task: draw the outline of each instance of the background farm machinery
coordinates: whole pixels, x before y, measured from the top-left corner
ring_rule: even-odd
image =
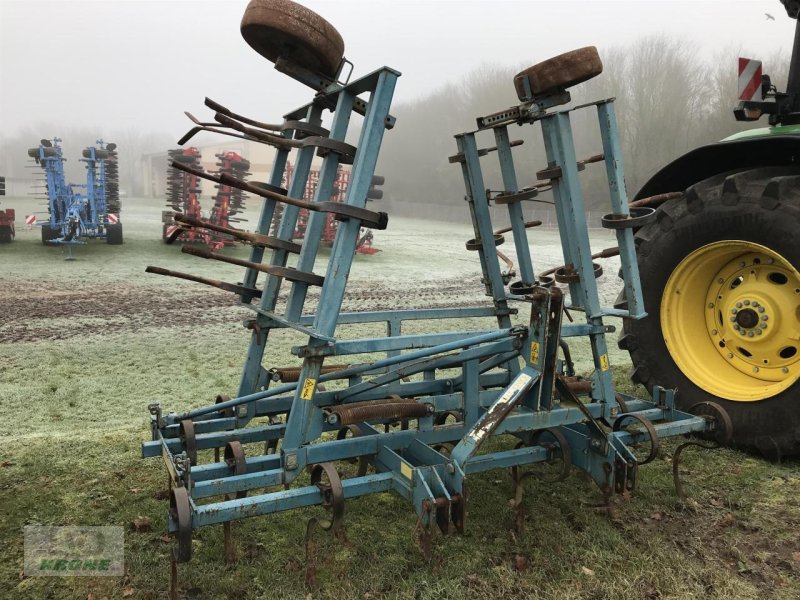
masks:
[[[9,243],[15,239],[15,227],[14,223],[15,217],[15,213],[14,209],[0,209],[0,243]],[[0,175],[0,196],[5,196],[5,177]]]
[[[352,81],[340,82],[344,45],[337,31],[317,14],[286,0],[252,0],[240,26],[244,39],[282,72],[313,88],[313,101],[285,115],[282,124],[267,124],[235,114],[212,102],[216,121],[251,139],[275,146],[276,154],[268,184],[247,183],[226,175],[213,176],[175,160],[175,168],[264,198],[255,234],[233,230],[228,233],[252,246],[250,260],[240,260],[184,246],[183,252],[244,266],[241,283],[233,284],[148,266],[148,271],[194,280],[236,293],[252,316],[244,324],[252,332],[239,387],[233,398],[220,394],[214,404],[182,412],[164,412],[159,404],[150,405],[152,440],[143,443],[143,457],[162,456],[170,477],[169,531],[173,534],[173,594],[179,562],[191,559],[193,530],[222,522],[227,559],[235,557],[231,521],[319,504],[329,512],[329,519],[311,518],[305,531],[309,583],[314,586],[313,541],[318,529],[340,532],[348,499],[391,490],[410,501],[418,518],[416,533],[425,556],[432,555],[432,529],[464,531],[470,476],[490,469],[512,469],[514,521],[524,523],[523,484],[536,476],[535,463],[559,462],[559,480],[576,467],[594,480],[608,503],[616,495],[628,496],[636,488],[638,467],[657,456],[659,438],[702,433],[708,446],[729,440],[732,433],[727,413],[711,400],[677,411],[672,390],[654,387],[652,401],[621,394],[615,390],[607,349],[605,316],[641,319],[645,316],[632,232],[653,219],[654,208],[628,208],[613,100],[604,100],[569,109],[557,109],[571,99],[567,88],[602,72],[596,49],[584,48],[535,65],[514,78],[521,104],[478,119],[478,129],[457,135],[457,152],[450,160],[461,167],[475,235],[465,246],[477,254],[488,304],[473,307],[344,313],[340,311],[362,227],[385,229],[388,215],[365,208],[384,132],[396,122],[389,111],[398,72],[386,66]],[[603,274],[591,251],[579,177],[581,166],[603,162],[608,179],[611,208],[602,225],[615,231],[619,247],[599,254],[620,254],[627,307],[602,306],[595,279]],[[550,277],[536,276],[528,236],[521,203],[552,187],[565,263]],[[541,125],[548,164],[537,173],[537,183],[521,187],[515,156],[508,125]],[[603,153],[579,162],[571,136],[571,115],[574,110],[596,111]],[[571,377],[558,353],[568,341],[589,344],[595,368],[586,379]],[[266,353],[273,330],[295,334],[292,354],[302,362],[292,367],[274,366],[280,358]],[[501,271],[496,248],[511,234],[519,265],[519,281]],[[324,276],[314,272],[328,215],[338,222]],[[500,163],[502,192],[489,195],[480,162],[496,156]],[[343,203],[331,201],[340,164],[353,165]],[[382,324],[387,336],[351,339],[346,330],[369,323]],[[324,155],[312,201],[304,199],[315,152]],[[344,142],[352,113],[364,115],[357,147]],[[508,227],[493,226],[489,202],[507,206]],[[309,211],[303,240],[294,240],[300,210]],[[293,149],[298,155],[285,189],[287,158]],[[277,231],[269,232],[277,206],[284,208]],[[329,130],[320,127],[325,109],[333,111]],[[426,321],[426,334],[408,334],[407,330]],[[358,465],[351,477],[342,476],[347,462]],[[307,303],[310,288],[319,288],[319,300]],[[485,325],[465,329],[478,318]]]
[[[81,238],[105,238],[108,244],[123,244],[122,224],[119,217],[120,208],[116,144],[106,144],[101,140],[96,141],[97,146],[83,149],[81,161],[86,165],[86,184],[68,184],[65,177],[64,158],[59,137],[52,140],[43,139],[38,147],[29,149],[28,154],[42,169],[44,177],[41,187],[45,190],[41,195],[47,202],[49,218],[41,227],[42,243],[69,244],[82,243]],[[76,192],[75,188],[83,189],[83,193]]]
[[[216,192],[213,205],[208,217],[206,228],[184,227],[174,217],[187,218],[195,222],[203,222],[201,202],[201,178],[194,173],[168,167],[167,180],[167,205],[171,210],[163,212],[163,240],[170,243],[177,239],[183,242],[204,244],[215,250],[236,243],[235,238],[225,232],[231,224],[246,220],[236,216],[243,213],[246,197],[241,189],[220,183],[215,184]],[[225,151],[214,155],[217,159],[217,176],[223,175],[243,181],[249,174],[250,162],[234,151]],[[168,154],[172,162],[178,162],[195,170],[201,170],[201,153],[197,147],[170,150]]]
[[[344,202],[351,175],[350,171],[339,167],[333,187],[334,192],[329,200],[337,202]],[[374,254],[380,250],[373,246],[374,235],[371,229],[363,228],[355,252],[363,254]],[[326,247],[331,247],[334,239],[338,222],[330,213],[326,219],[321,238],[321,246]],[[309,174],[303,198],[309,202],[314,199],[319,178],[320,170],[312,169]],[[301,209],[298,217],[293,239],[303,239],[309,216],[308,210]],[[366,199],[371,200],[382,198],[382,190],[377,187],[383,185],[385,180],[381,175],[375,175]],[[282,213],[282,205],[277,205],[271,230],[273,236],[279,230]],[[287,186],[293,175],[294,169],[291,163],[287,163],[282,185]]]

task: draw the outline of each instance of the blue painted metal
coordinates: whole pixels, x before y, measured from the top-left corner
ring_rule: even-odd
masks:
[[[305,466],[355,459],[367,459],[374,470],[342,481],[343,499],[392,490],[411,501],[422,528],[462,526],[466,481],[474,473],[550,460],[557,452],[535,441],[537,431],[555,427],[569,443],[573,465],[587,472],[607,496],[633,490],[638,465],[628,445],[649,441],[647,430],[610,431],[597,422],[613,423],[620,418],[605,335],[614,330],[602,320],[607,315],[638,317],[644,315],[630,229],[618,233],[630,310],[603,307],[598,296],[569,112],[553,109],[569,97],[565,92],[478,119],[478,129],[455,136],[475,236],[467,246],[476,251],[489,304],[476,307],[342,313],[341,309],[362,221],[341,216],[315,310],[307,313],[308,284],[266,274],[257,307],[243,297],[243,305],[254,311],[250,344],[236,398],[184,412],[162,415],[159,407],[151,407],[153,440],[142,444],[143,457],[162,456],[176,485],[185,485],[191,494],[191,528],[327,502],[320,486],[296,484]],[[567,273],[571,306],[584,314],[584,323],[561,323],[565,294],[537,280],[520,202],[508,202],[510,229],[525,292],[510,294],[508,273],[501,271],[481,161],[490,151],[479,149],[478,139],[491,129],[507,197],[521,188],[507,128],[508,123],[528,124],[540,121]],[[291,121],[320,125],[323,107],[332,109],[330,140],[346,140],[352,112],[364,114],[345,204],[364,209],[385,130],[395,123],[389,112],[398,72],[385,67],[352,82],[323,84],[315,101],[287,114],[284,137],[294,137]],[[652,422],[659,437],[706,431],[712,426],[708,420],[675,410],[672,393],[657,390],[655,402],[623,397],[631,412]],[[612,213],[625,215],[627,207],[616,122],[610,100],[597,103]],[[586,340],[595,359],[587,402],[573,397],[557,354],[561,339]],[[291,353],[302,361],[297,380],[271,385],[275,372],[264,365],[271,329],[283,329],[297,341]],[[223,447],[234,440],[257,452],[244,460],[244,473],[236,475],[227,463],[191,464],[190,451]],[[487,324],[475,331],[459,329],[412,335],[402,332],[405,321],[483,318]],[[295,269],[309,274],[317,267],[322,216],[312,211]],[[287,195],[302,198],[315,147],[300,148]],[[314,201],[326,202],[342,159],[335,151],[325,154]],[[386,337],[341,339],[339,329],[364,323],[385,323]],[[253,248],[250,260],[287,268],[288,252]],[[295,206],[285,206],[277,237],[289,241],[299,214]],[[523,446],[476,453],[487,439],[504,435]],[[268,183],[279,186],[287,163],[286,149],[280,149]],[[267,199],[256,231],[268,234],[277,202]],[[224,495],[280,486],[291,486],[244,498],[220,499]],[[180,424],[185,418],[194,421],[194,438],[188,444]],[[325,364],[330,358],[362,356],[370,359],[339,365]],[[246,287],[259,286],[257,270],[250,268],[243,274]],[[307,72],[280,67],[307,83]],[[527,325],[517,325],[519,311],[530,313]],[[197,506],[193,501],[213,497],[217,500]],[[259,444],[275,450],[275,454],[262,454]],[[179,529],[171,516],[170,531]]]
[[[56,137],[52,141],[42,140],[38,148],[29,150],[29,154],[41,167],[45,174],[49,221],[41,226],[49,228],[52,239],[45,239],[50,244],[75,244],[84,243],[80,238],[106,238],[108,233],[108,226],[119,224],[119,214],[114,214],[115,220],[109,222],[109,209],[107,201],[109,190],[109,177],[107,165],[111,158],[103,140],[97,140],[97,146],[86,148],[80,160],[85,163],[86,173],[86,184],[67,184],[65,175],[63,150],[60,144],[62,140]],[[81,194],[75,189],[82,189]]]

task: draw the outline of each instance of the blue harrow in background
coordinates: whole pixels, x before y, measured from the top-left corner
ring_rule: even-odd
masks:
[[[83,149],[81,160],[86,165],[86,184],[67,184],[64,165],[65,160],[59,137],[52,140],[43,139],[38,147],[29,149],[28,154],[44,171],[44,189],[48,210],[48,221],[41,226],[42,242],[46,244],[77,244],[88,238],[105,238],[108,244],[122,244],[123,240],[119,195],[116,145],[112,143],[106,144],[101,140],[97,140],[97,146]]]
[[[170,478],[169,532],[173,533],[173,594],[178,562],[190,560],[194,529],[223,523],[227,559],[235,555],[229,524],[235,520],[316,505],[329,510],[329,519],[310,519],[306,536],[310,586],[315,584],[311,541],[317,528],[341,531],[345,506],[351,498],[390,490],[407,499],[417,515],[421,549],[430,556],[433,525],[443,532],[464,530],[467,509],[469,480],[474,474],[493,469],[512,469],[516,525],[523,525],[522,484],[535,463],[558,462],[560,480],[574,468],[587,472],[607,499],[634,491],[639,466],[655,458],[661,437],[701,433],[708,447],[731,436],[730,420],[719,406],[708,401],[685,413],[674,408],[674,391],[655,388],[652,402],[616,392],[607,350],[605,317],[645,317],[633,243],[633,230],[652,218],[653,210],[628,208],[613,99],[565,109],[571,87],[603,70],[595,48],[584,48],[531,67],[514,79],[521,104],[478,119],[478,129],[456,135],[457,153],[449,159],[462,170],[475,235],[465,246],[477,255],[488,302],[474,307],[342,313],[341,309],[361,227],[387,228],[388,215],[365,208],[384,133],[395,125],[389,108],[399,73],[387,66],[360,78],[341,81],[346,60],[330,55],[341,39],[333,28],[314,13],[285,0],[253,0],[241,24],[244,39],[282,72],[314,88],[314,99],[273,125],[241,116],[207,98],[217,124],[199,122],[189,135],[207,128],[275,146],[276,152],[270,179],[260,185],[206,174],[176,162],[172,166],[264,198],[255,233],[227,228],[226,233],[252,245],[249,261],[184,245],[183,252],[244,267],[240,283],[233,284],[149,266],[147,271],[196,281],[233,292],[252,316],[244,322],[251,338],[238,389],[232,398],[220,394],[213,405],[166,413],[157,402],[150,405],[152,440],[142,443],[143,457],[162,457]],[[523,203],[551,189],[565,262],[551,277],[536,273],[527,229],[539,223],[524,220]],[[616,232],[619,247],[592,254],[578,173],[591,163],[605,164],[611,209],[602,224]],[[600,303],[596,280],[603,270],[592,259],[620,254],[627,305],[607,308]],[[548,165],[538,170],[516,157],[508,126],[540,124]],[[595,111],[603,152],[581,161],[576,156],[571,131],[571,114],[578,110]],[[296,367],[277,367],[284,358],[267,352],[273,330],[293,332]],[[595,368],[585,379],[575,376],[568,355],[572,343],[589,344]],[[326,270],[315,273],[322,232],[328,213],[339,221]],[[344,203],[329,202],[339,164],[353,165]],[[497,248],[510,232],[520,271],[501,270]],[[498,159],[503,190],[489,193],[483,174],[483,160]],[[383,323],[386,337],[349,339],[349,325]],[[313,202],[302,199],[315,154],[323,157]],[[443,320],[456,324],[450,331],[410,335],[403,330],[412,321],[436,322],[430,331],[441,331]],[[508,226],[494,227],[489,203],[506,206]],[[300,209],[311,212],[303,240],[292,239]],[[344,142],[355,114],[363,115],[356,146]],[[303,52],[278,43],[288,31],[306,44]],[[288,190],[280,187],[290,152],[296,153]],[[175,215],[184,227],[208,227],[208,223]],[[468,331],[458,326],[482,317],[486,326]],[[341,476],[345,463],[358,464],[352,477]],[[277,228],[269,229],[278,205],[283,208]],[[297,21],[287,24],[284,17],[287,4]],[[521,186],[522,176],[536,177],[537,184]],[[306,35],[311,30],[326,37],[326,44]],[[316,288],[319,301],[308,303],[309,289]],[[322,125],[325,110],[332,112],[329,128]]]

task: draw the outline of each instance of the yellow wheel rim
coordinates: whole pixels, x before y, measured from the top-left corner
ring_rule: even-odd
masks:
[[[671,274],[663,291],[660,319],[666,345],[674,362],[695,385],[718,397],[736,401],[756,401],[771,397],[789,388],[800,377],[800,273],[781,255],[761,245],[745,241],[729,240],[706,245],[689,254]]]

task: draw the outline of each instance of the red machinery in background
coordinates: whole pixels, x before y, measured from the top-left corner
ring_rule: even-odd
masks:
[[[344,202],[351,176],[351,172],[340,167],[334,181],[334,192],[328,200],[338,202]],[[362,227],[356,251],[362,254],[374,254],[381,251],[373,246],[373,233],[371,229]],[[326,219],[322,234],[321,245],[330,247],[334,240],[338,223],[333,214],[327,213]],[[319,178],[319,170],[311,170],[306,183],[303,199],[309,201],[313,201]],[[307,210],[301,208],[293,235],[293,239],[299,239],[304,238],[309,215]],[[375,187],[384,184],[384,177],[375,175],[372,180],[372,185],[368,193],[368,199],[382,199],[382,191]],[[282,214],[282,205],[278,204],[273,220],[271,233],[276,236]],[[294,166],[287,162],[282,185],[287,188],[294,172]]]
[[[15,239],[15,228],[14,223],[15,217],[15,213],[14,209],[6,209],[4,210],[0,210],[0,243],[9,243]],[[0,176],[0,196],[5,196],[5,177]]]
[[[208,220],[210,223],[224,227],[228,227],[230,223],[246,221],[246,219],[234,217],[243,212],[246,195],[242,190],[218,183],[215,187],[217,191],[213,208]],[[234,151],[226,151],[215,155],[217,159],[218,175],[227,174],[244,181],[249,174],[250,162]],[[235,239],[229,235],[213,231],[207,231],[210,247],[218,248],[224,245],[235,245]]]
[[[165,242],[170,242],[174,239],[184,242],[204,244],[213,249],[235,244],[234,238],[225,233],[200,227],[182,228],[174,221],[174,215],[179,214],[196,221],[202,221],[202,209],[200,201],[201,189],[198,175],[170,167],[167,176],[167,206],[173,210],[163,212],[163,238]],[[246,195],[241,190],[217,183],[214,203],[206,223],[228,229],[230,223],[245,221],[239,215],[243,212]],[[217,159],[217,175],[227,174],[243,181],[249,174],[250,162],[234,151],[226,151],[215,155]],[[169,159],[198,171],[202,171],[201,154],[197,147],[190,147],[168,151]]]

